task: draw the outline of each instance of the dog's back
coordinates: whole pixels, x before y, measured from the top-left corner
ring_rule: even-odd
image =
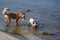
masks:
[[[10,18],[16,19],[17,17],[18,19],[17,13],[15,13],[9,12],[11,13],[6,14],[8,13],[4,14],[6,15]]]

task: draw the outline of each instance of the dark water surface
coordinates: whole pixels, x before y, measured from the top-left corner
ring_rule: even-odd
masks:
[[[0,29],[4,29],[5,24],[4,21],[4,17],[2,13],[3,9],[3,8],[7,7],[11,9],[11,11],[19,11],[17,12],[22,11],[26,11],[27,9],[32,10],[30,12],[26,12],[26,23],[30,17],[32,17],[36,19],[37,19],[37,20],[39,24],[38,29],[41,31],[49,31],[60,34],[60,0],[0,0]]]

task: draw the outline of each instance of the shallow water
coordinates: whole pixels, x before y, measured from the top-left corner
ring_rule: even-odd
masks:
[[[48,31],[53,32],[59,34],[60,34],[60,0],[0,0],[0,29],[5,29],[5,26],[4,15],[2,14],[3,8],[7,7],[11,9],[11,11],[14,11],[12,12],[16,11],[21,12],[19,11],[24,11],[25,12],[27,10],[31,10],[28,12],[26,12],[26,22],[28,21],[30,17],[31,17],[35,18],[38,22],[39,23],[38,30],[41,31]],[[26,24],[27,24],[28,23],[26,23]]]

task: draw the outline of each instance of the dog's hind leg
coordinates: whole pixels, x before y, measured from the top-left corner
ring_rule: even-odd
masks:
[[[8,31],[10,27],[10,23],[11,19],[10,18],[6,18],[6,30]]]

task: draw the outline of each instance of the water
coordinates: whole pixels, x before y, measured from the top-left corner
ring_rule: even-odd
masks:
[[[39,23],[38,30],[42,31],[46,30],[44,31],[49,31],[57,33],[59,33],[60,35],[60,0],[0,0],[0,29],[5,29],[5,25],[4,18],[3,13],[2,15],[3,8],[7,7],[11,9],[11,11],[14,11],[12,12],[16,11],[20,12],[18,11],[25,11],[29,9],[30,10],[32,10],[30,12],[26,12],[26,23],[28,21],[30,17],[32,17],[36,19],[37,19],[38,23]],[[57,32],[57,31],[58,31],[59,32]]]

